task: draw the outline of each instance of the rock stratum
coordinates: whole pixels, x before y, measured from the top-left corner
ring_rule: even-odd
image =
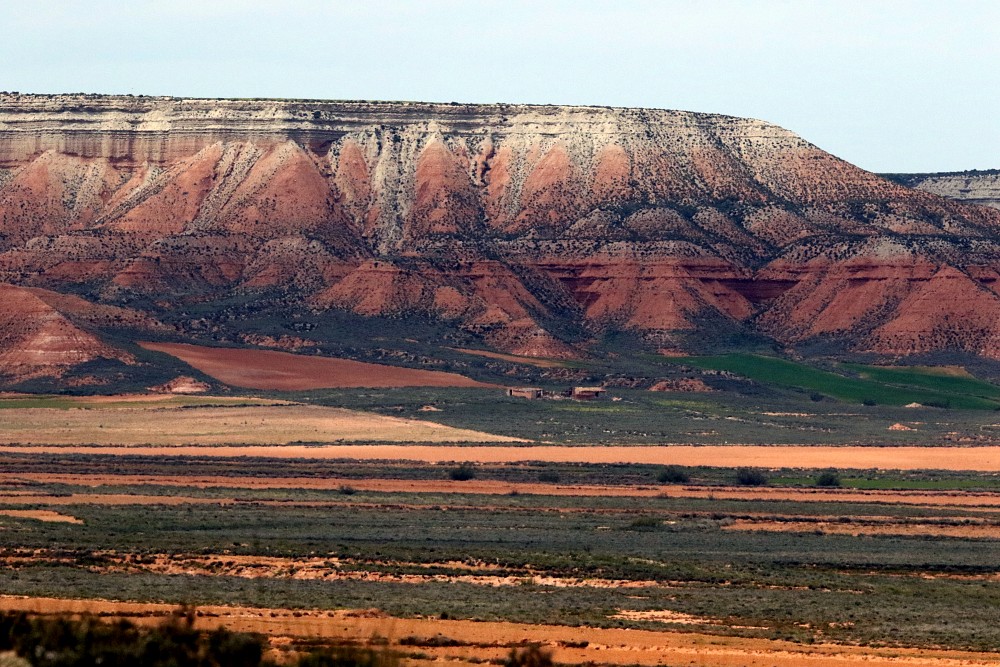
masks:
[[[961,172],[946,172],[926,174],[915,173],[907,174],[889,174],[885,176],[903,185],[962,201],[973,203],[1000,209],[1000,170],[974,170]]]
[[[39,340],[54,340],[53,368],[99,357],[130,360],[108,346],[51,294],[71,293],[140,327],[193,304],[266,298],[319,312],[348,311],[363,317],[417,317],[438,322],[506,353],[559,358],[586,356],[591,343],[610,331],[632,331],[657,348],[684,349],[727,330],[768,336],[789,347],[819,343],[849,352],[904,355],[947,350],[1000,359],[1000,211],[958,202],[881,178],[829,154],[783,128],[758,120],[677,111],[583,107],[308,101],[221,100],[75,95],[47,96],[0,94],[0,283],[4,283],[0,362],[22,374],[41,373],[50,359]],[[120,306],[157,311],[150,317]]]

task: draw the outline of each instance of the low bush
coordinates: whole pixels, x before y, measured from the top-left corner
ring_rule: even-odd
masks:
[[[768,484],[768,478],[762,471],[752,468],[741,468],[736,471],[736,483],[743,486],[761,486]]]
[[[476,474],[475,468],[470,463],[464,463],[449,470],[448,475],[451,480],[458,481],[466,481],[475,478]]]
[[[816,478],[815,482],[816,486],[825,487],[837,487],[841,486],[841,480],[838,474],[834,471],[825,471]]]
[[[660,483],[665,484],[683,484],[690,482],[690,475],[683,467],[675,465],[670,465],[660,471],[657,478]]]
[[[504,667],[550,667],[554,664],[551,652],[543,650],[537,645],[531,645],[527,647],[519,649],[515,648],[511,650],[506,659],[503,663]]]

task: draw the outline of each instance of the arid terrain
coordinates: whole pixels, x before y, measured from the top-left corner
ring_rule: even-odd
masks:
[[[204,347],[187,344],[153,343],[139,343],[144,349],[165,353],[179,358],[205,374],[234,387],[273,390],[300,390],[333,387],[416,387],[427,386],[450,387],[483,387],[490,386],[452,373],[419,370],[324,357],[312,357],[275,351]]]
[[[537,644],[560,665],[944,666],[1000,664],[1000,419],[1000,212],[994,208],[995,173],[876,176],[766,121],[677,111],[591,107],[0,94],[0,611],[6,628],[50,618],[95,616],[157,626],[183,604],[195,626],[264,634],[269,657],[286,664],[314,648],[368,647],[409,664],[503,664],[511,650]]]
[[[0,466],[0,609],[40,614],[93,614],[153,625],[183,602],[197,604],[197,627],[264,633],[277,659],[309,648],[373,642],[418,665],[432,661],[468,664],[502,660],[512,648],[537,643],[560,664],[678,665],[886,665],[996,665],[996,627],[988,616],[999,577],[989,546],[1000,538],[1000,497],[994,447],[595,447],[373,445],[299,447],[290,459],[280,444],[294,428],[309,431],[309,414],[322,415],[331,438],[354,413],[263,398],[138,396],[66,399],[8,396],[0,415],[8,424],[32,420],[42,442],[56,441],[67,418],[86,417],[88,437],[124,414],[147,425],[147,443],[197,429],[180,414],[206,415],[197,424],[226,421],[233,438],[258,437],[259,446],[227,447],[205,443],[198,447],[138,447],[144,436],[132,428],[128,447],[8,446]],[[373,416],[364,424],[369,441],[420,440],[436,430],[451,438],[462,432],[432,424]],[[283,410],[291,421],[239,432],[240,418],[257,425]],[[740,469],[767,471],[764,481],[740,482]],[[835,486],[817,486],[816,474],[836,468]],[[470,475],[454,475],[464,461]]]
[[[0,97],[0,286],[7,308],[0,316],[0,372],[6,385],[22,388],[162,384],[188,368],[145,353],[135,340],[254,346],[328,357],[315,368],[383,387],[349,359],[444,372],[475,372],[480,382],[498,378],[457,349],[507,355],[493,361],[617,359],[637,351],[695,352],[774,346],[779,349],[886,358],[953,354],[999,360],[1000,212],[916,189],[856,168],[783,128],[758,120],[677,111],[591,107],[206,99],[2,93]],[[306,388],[299,379],[282,382],[278,358],[259,357],[262,368],[222,379],[237,386]],[[437,386],[455,381],[439,375],[400,380]]]

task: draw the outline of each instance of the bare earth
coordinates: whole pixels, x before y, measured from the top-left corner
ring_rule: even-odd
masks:
[[[261,445],[300,442],[324,442],[376,440],[394,442],[511,442],[517,439],[462,429],[457,429],[430,422],[392,417],[328,407],[297,405],[240,407],[200,407],[196,409],[177,407],[127,409],[53,410],[48,408],[0,409],[0,442],[21,444],[72,445],[85,442],[100,446],[144,445],[168,446],[175,454],[174,445],[220,445],[234,443]],[[126,452],[114,446],[111,451],[121,453],[140,453],[130,448]],[[305,452],[313,447],[299,446]],[[270,447],[262,447],[261,453],[269,451]]]
[[[870,447],[848,446],[700,446],[678,445],[648,446],[475,446],[463,447],[424,445],[330,445],[314,446],[289,445],[268,447],[238,446],[194,447],[190,446],[152,447],[132,447],[126,451],[104,446],[75,446],[70,448],[38,446],[23,448],[0,447],[0,451],[65,452],[100,454],[184,455],[229,457],[246,456],[287,458],[381,460],[405,460],[427,462],[463,461],[476,463],[543,462],[621,463],[694,466],[838,469],[936,470],[1000,472],[1000,447]],[[353,438],[369,440],[512,442],[516,439],[470,431],[462,431],[429,423],[337,410],[365,420],[365,428],[379,428]],[[277,442],[293,440],[322,441],[314,435],[296,428],[298,436],[283,439],[272,436],[264,439]],[[399,422],[427,428],[422,437],[404,437],[405,428]],[[55,444],[80,442],[82,438],[64,430],[60,440],[47,440]],[[0,432],[7,441],[18,441],[7,435],[7,418],[0,412]],[[218,433],[207,444],[237,441]],[[352,439],[346,429],[325,439]],[[250,443],[261,442],[250,428],[250,438],[241,441]],[[382,431],[382,424],[401,426],[396,430]],[[40,436],[31,438],[31,442],[46,441]],[[138,441],[134,435],[128,439],[129,444]],[[307,410],[336,409],[300,407]],[[184,443],[198,440],[180,438]],[[22,432],[30,429],[21,425]]]
[[[881,503],[929,506],[981,507],[1000,507],[1000,493],[963,491],[934,491],[862,490],[834,488],[742,487],[587,485],[569,485],[479,480],[455,481],[451,480],[359,479],[327,477],[257,477],[125,475],[121,474],[70,474],[21,472],[16,475],[17,480],[90,486],[117,485],[150,485],[204,488],[290,489],[336,490],[346,485],[360,491],[407,493],[507,495],[516,490],[519,494],[576,497],[714,498],[722,500],[762,500],[814,502]],[[0,502],[43,502],[42,498],[64,499],[62,504],[83,503],[84,493],[67,497],[18,493],[0,495]],[[131,495],[123,498],[143,499],[161,497]]]
[[[549,359],[526,357],[490,351],[459,348],[450,348],[456,351],[466,354],[533,366],[541,368],[559,368],[567,366],[564,362]]]
[[[172,355],[217,380],[233,386],[270,390],[302,390],[324,388],[365,387],[491,387],[458,374],[438,371],[413,369],[361,362],[350,360],[266,350],[206,347],[187,344],[142,342],[142,348]]]
[[[238,631],[264,633],[278,645],[283,638],[353,639],[377,636],[389,638],[391,646],[406,651],[415,649],[435,659],[460,664],[503,658],[511,647],[535,641],[553,652],[554,661],[561,664],[670,665],[697,665],[703,667],[840,667],[859,665],[870,667],[974,667],[997,664],[997,656],[968,652],[937,650],[887,649],[818,644],[809,646],[773,640],[716,636],[690,632],[611,629],[454,620],[394,618],[373,610],[308,611],[218,606],[203,606],[195,626],[207,629],[222,626]],[[98,614],[116,618],[127,618],[141,624],[156,624],[174,609],[172,605],[131,603],[100,600],[70,600],[0,596],[0,609],[44,613]],[[432,639],[439,635],[467,645],[450,647],[398,645],[401,638]]]
[[[722,528],[728,530],[775,532],[798,532],[802,533],[819,531],[828,534],[855,535],[889,535],[991,539],[1000,539],[1000,525],[992,524],[982,524],[964,525],[918,524],[912,525],[896,522],[866,523],[840,523],[836,521],[797,521],[737,520],[732,524]]]
[[[24,518],[47,522],[82,524],[83,522],[75,517],[50,510],[0,510],[0,516],[8,516],[14,518]]]

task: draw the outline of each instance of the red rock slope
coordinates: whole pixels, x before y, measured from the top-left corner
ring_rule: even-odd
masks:
[[[953,348],[1000,359],[1000,299],[995,288],[1000,267],[1000,213],[903,187],[841,161],[780,127],[756,120],[672,111],[583,107],[485,106],[350,102],[201,100],[87,96],[29,96],[0,94],[0,282],[58,290],[74,286],[111,303],[151,296],[164,305],[266,292],[318,309],[347,309],[366,316],[428,315],[472,333],[499,349],[521,355],[567,357],[585,353],[586,343],[560,340],[550,323],[569,322],[595,335],[610,328],[635,329],[660,345],[675,345],[711,328],[750,328],[789,344],[832,339],[848,349],[898,354]],[[66,345],[99,354],[99,343]]]
[[[142,321],[142,317],[124,309],[105,306],[96,306],[76,297],[70,297],[39,289],[29,289],[6,285],[0,285],[0,366],[0,375],[20,381],[41,377],[58,377],[70,368],[98,358],[113,359],[127,363],[134,362],[131,356],[104,343],[96,336],[73,322],[70,318],[108,322]]]

